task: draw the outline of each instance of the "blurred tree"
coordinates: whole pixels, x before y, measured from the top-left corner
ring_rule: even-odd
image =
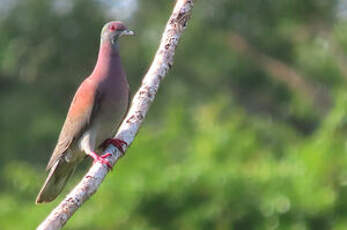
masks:
[[[67,225],[66,229],[293,229],[346,229],[347,202],[346,105],[346,80],[347,24],[345,0],[281,0],[218,0],[220,1],[197,1],[189,30],[183,37],[177,53],[173,70],[165,81],[143,128],[127,155],[112,175],[107,179],[98,193]],[[95,61],[101,26],[109,19],[117,19],[117,15],[110,15],[109,6],[105,1],[92,0],[56,1],[32,0],[11,2],[2,0],[6,3],[0,12],[0,107],[1,146],[0,163],[0,225],[1,229],[21,229],[34,228],[55,204],[34,207],[34,198],[44,177],[43,169],[54,145],[74,90],[82,79],[89,74]],[[173,2],[148,0],[144,1],[123,0],[116,3],[132,4],[130,16],[124,16],[128,25],[136,31],[137,39],[123,42],[121,50],[132,88],[136,89],[143,74],[150,63]]]

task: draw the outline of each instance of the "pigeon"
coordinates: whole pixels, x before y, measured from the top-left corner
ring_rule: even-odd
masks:
[[[112,170],[112,166],[106,158],[112,154],[109,153],[99,156],[96,151],[101,151],[111,144],[118,148],[123,153],[123,145],[128,145],[125,141],[118,139],[111,138],[115,134],[129,107],[129,87],[124,69],[123,69],[119,52],[119,38],[128,35],[134,35],[134,32],[130,30],[120,21],[112,21],[105,24],[101,32],[100,46],[97,61],[93,71],[81,84],[75,94],[68,111],[66,119],[62,128],[55,148],[47,166],[49,174],[36,199],[36,203],[50,202],[56,198],[62,190],[80,162],[87,156],[94,158],[94,163],[98,162]]]

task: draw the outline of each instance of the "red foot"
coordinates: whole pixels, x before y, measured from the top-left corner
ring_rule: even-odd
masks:
[[[111,153],[107,153],[101,156],[100,156],[94,152],[89,153],[91,154],[87,154],[94,159],[94,162],[99,162],[103,164],[107,165],[107,166],[111,171],[113,167],[109,161],[104,158],[108,158],[107,157],[112,155]]]
[[[109,144],[111,144],[118,148],[121,153],[124,154],[123,144],[124,145],[128,146],[128,144],[124,141],[120,139],[114,138],[109,138],[105,140],[101,146],[101,147],[105,149]]]

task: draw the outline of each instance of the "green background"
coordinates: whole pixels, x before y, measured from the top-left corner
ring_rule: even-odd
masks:
[[[192,18],[178,46],[173,67],[161,87],[142,128],[125,156],[108,176],[98,191],[71,219],[65,228],[73,230],[150,229],[229,229],[338,230],[347,229],[347,59],[347,0],[226,0],[210,1],[198,0],[195,5]],[[85,161],[63,192],[53,203],[35,206],[34,200],[47,174],[44,169],[55,144],[73,94],[80,83],[92,70],[96,60],[100,29],[109,20],[123,20],[129,28],[136,32],[136,37],[120,40],[121,55],[133,93],[139,87],[141,79],[151,63],[165,25],[175,1],[159,0],[120,0],[116,1],[96,0],[32,0],[20,1],[0,0],[0,229],[34,229],[78,181],[92,161]]]

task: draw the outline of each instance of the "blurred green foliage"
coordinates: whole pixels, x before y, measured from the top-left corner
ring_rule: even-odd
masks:
[[[347,66],[347,4],[345,0],[285,0],[281,1],[263,0],[220,0],[216,1],[197,1],[191,21],[178,47],[173,68],[164,82],[140,132],[124,159],[120,161],[104,182],[97,193],[70,220],[64,229],[226,229],[341,230],[347,228],[347,92],[346,88]],[[121,41],[121,53],[131,87],[135,91],[150,63],[174,1],[134,0],[120,0],[111,5],[108,1],[96,0],[37,0],[15,1],[1,0],[0,17],[0,141],[1,145],[0,164],[0,229],[34,229],[80,178],[89,165],[82,166],[59,198],[50,204],[35,206],[34,199],[47,174],[44,169],[55,143],[74,92],[80,82],[92,71],[96,58],[100,31],[104,23],[112,19],[121,19],[136,32],[137,37]],[[133,12],[127,16],[119,10]]]

